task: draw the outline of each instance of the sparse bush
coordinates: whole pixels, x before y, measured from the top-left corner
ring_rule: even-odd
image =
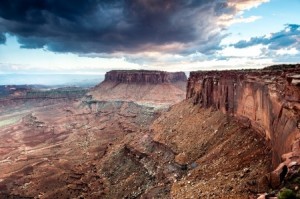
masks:
[[[284,188],[279,192],[278,197],[278,199],[296,199],[296,195],[294,191],[290,189]]]
[[[300,177],[295,177],[297,178],[293,179],[293,183],[295,183],[300,184]]]

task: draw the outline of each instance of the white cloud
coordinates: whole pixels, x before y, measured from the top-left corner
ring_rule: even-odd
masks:
[[[289,48],[291,49],[284,48],[286,49],[281,49],[276,51],[276,54],[279,55],[295,55],[300,53],[296,48]]]
[[[239,23],[251,23],[256,21],[262,18],[261,16],[252,16],[245,18],[242,16],[237,16],[235,17],[231,15],[222,15],[219,20],[218,23],[220,25],[228,26]]]
[[[239,58],[231,58],[227,60],[216,60],[218,59],[202,61],[195,62],[191,62],[175,63],[170,66],[169,67],[173,69],[175,71],[182,70],[183,66],[186,66],[184,71],[205,70],[219,70],[236,69],[240,69],[253,68],[251,69],[258,68],[262,68],[274,64],[273,60],[268,58],[260,59]]]
[[[263,3],[266,3],[270,1],[271,0],[229,0],[228,3],[228,4],[230,7],[234,7],[236,10],[240,11],[249,10],[249,9],[257,7]]]
[[[246,48],[242,49],[238,49],[233,47],[227,47],[218,52],[219,56],[226,57],[238,57],[242,58],[253,57],[259,57],[261,54],[262,49],[264,48],[263,45],[256,45],[258,46],[253,46]]]
[[[236,18],[232,20],[232,24],[237,23],[250,23],[258,20],[262,18],[261,16],[251,16],[247,18],[241,17]]]

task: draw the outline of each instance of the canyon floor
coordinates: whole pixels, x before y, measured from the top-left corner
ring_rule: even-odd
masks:
[[[270,151],[264,140],[254,134],[251,129],[240,124],[233,119],[217,111],[198,107],[187,101],[182,102],[174,106],[169,110],[139,105],[133,102],[99,101],[91,107],[89,103],[73,102],[62,102],[45,106],[24,108],[21,112],[17,111],[1,114],[0,143],[0,164],[1,168],[0,179],[0,198],[200,198],[204,197],[215,198],[255,198],[257,193],[265,191],[266,187],[259,181],[262,174],[270,172]]]
[[[78,108],[79,105],[75,102],[64,102],[53,105],[36,108],[31,107],[20,112],[2,115],[0,135],[1,139],[0,162],[1,168],[0,181],[0,192],[4,195],[8,193],[17,197],[21,196],[43,198],[70,198],[78,197],[84,193],[88,194],[90,198],[93,198],[92,192],[100,185],[99,177],[96,171],[96,164],[107,152],[113,143],[128,133],[143,130],[152,119],[156,112],[153,108],[142,107],[136,104],[127,102],[107,102],[99,103],[98,106],[102,106],[100,111],[92,113],[90,109]],[[85,181],[81,180],[85,177]]]

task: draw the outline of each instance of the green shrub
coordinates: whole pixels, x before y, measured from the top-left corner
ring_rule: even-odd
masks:
[[[278,199],[296,199],[296,194],[293,192],[294,191],[286,188],[284,188],[279,192],[278,197]]]
[[[300,184],[300,177],[296,177],[298,178],[293,179],[293,183],[295,183]]]

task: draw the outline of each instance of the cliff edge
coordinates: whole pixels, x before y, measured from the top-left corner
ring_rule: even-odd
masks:
[[[187,89],[187,99],[191,99],[195,105],[199,105],[205,108],[211,107],[238,118],[247,126],[254,128],[258,132],[268,141],[272,150],[272,164],[274,169],[279,165],[275,172],[279,175],[282,171],[284,167],[293,170],[295,166],[299,167],[300,163],[300,80],[300,65],[293,65],[293,67],[270,67],[260,70],[219,71],[203,71],[191,72],[188,82]],[[278,183],[273,182],[273,185]]]

